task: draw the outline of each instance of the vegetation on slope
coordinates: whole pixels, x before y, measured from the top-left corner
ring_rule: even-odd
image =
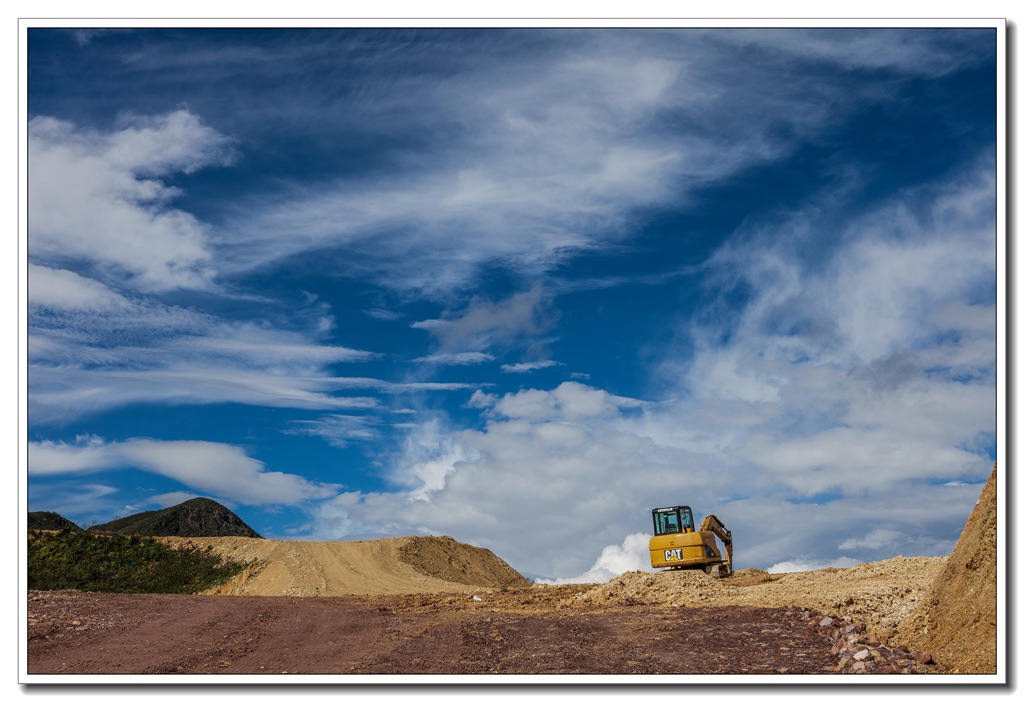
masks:
[[[86,591],[140,593],[196,593],[222,583],[242,571],[248,564],[224,560],[210,549],[189,545],[173,548],[153,538],[134,535],[97,536],[81,530],[64,529],[58,532],[31,532],[28,544],[28,589],[47,590],[76,589]]]
[[[222,505],[208,498],[195,498],[162,510],[143,512],[91,527],[88,531],[95,533],[153,536],[211,537],[238,536],[257,538],[263,538],[235,514]]]

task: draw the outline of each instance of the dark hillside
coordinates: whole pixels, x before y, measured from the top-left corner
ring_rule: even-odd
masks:
[[[55,512],[39,511],[27,513],[27,528],[30,530],[44,530],[59,531],[64,529],[68,529],[82,531],[81,527]]]
[[[143,512],[91,527],[89,531],[95,533],[135,534],[145,536],[219,537],[236,536],[263,538],[231,511],[213,500],[206,498],[195,498],[162,510]]]

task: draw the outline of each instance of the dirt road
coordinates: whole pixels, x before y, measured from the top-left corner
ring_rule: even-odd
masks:
[[[583,589],[568,587],[477,595],[341,597],[320,598],[101,594],[74,592],[32,592],[29,604],[29,674],[118,675],[392,675],[581,674],[592,675],[831,674],[836,661],[827,638],[801,620],[796,609],[745,607],[713,607],[703,608],[640,606],[559,609],[557,603]]]

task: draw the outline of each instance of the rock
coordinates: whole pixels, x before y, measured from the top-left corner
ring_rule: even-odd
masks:
[[[928,664],[932,664],[933,660],[931,654],[927,651],[917,651],[912,654],[912,657],[917,661],[921,663]]]

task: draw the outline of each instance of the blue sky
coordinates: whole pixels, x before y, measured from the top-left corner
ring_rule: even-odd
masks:
[[[28,509],[57,511],[85,526],[203,495],[223,502],[267,538],[321,540],[438,533],[489,548],[531,577],[598,580],[645,564],[651,507],[682,503],[718,516],[735,532],[737,567],[789,570],[950,551],[995,461],[997,441],[996,33],[994,29],[125,29],[108,31],[31,28],[28,32]]]

